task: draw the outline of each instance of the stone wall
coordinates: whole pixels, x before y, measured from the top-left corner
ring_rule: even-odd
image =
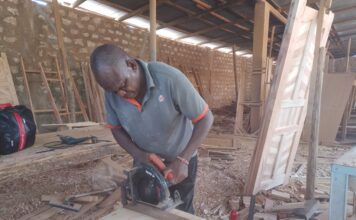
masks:
[[[54,57],[59,55],[53,15],[51,5],[41,6],[29,0],[0,0],[0,51],[7,53],[20,103],[28,105],[28,98],[24,90],[20,56],[24,59],[26,69],[38,69],[38,62],[42,62],[46,69],[55,69]],[[148,32],[104,17],[60,6],[65,46],[68,54],[68,60],[71,72],[75,79],[84,101],[84,87],[81,70],[80,63],[88,60],[91,51],[97,46],[104,43],[112,43],[124,48],[130,55],[146,60],[148,59]],[[217,108],[229,104],[236,99],[235,94],[235,85],[232,60],[232,55],[196,46],[189,45],[159,37],[157,40],[158,60],[168,63],[179,68],[194,82],[193,71],[198,73],[203,83],[204,94],[212,93],[208,100],[210,107]],[[49,108],[50,106],[40,79],[38,75],[29,75],[30,86],[35,108]],[[242,62],[247,62],[250,66],[252,60],[238,57],[237,64],[238,74],[242,74],[241,66]],[[55,122],[53,116],[44,114],[37,118],[42,122],[50,123]],[[59,86],[53,85],[55,96],[59,93]],[[58,104],[61,101],[57,99]]]

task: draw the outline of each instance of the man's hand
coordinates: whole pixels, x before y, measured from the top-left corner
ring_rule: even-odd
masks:
[[[176,160],[169,164],[167,168],[172,170],[173,172],[174,178],[172,182],[173,184],[177,184],[181,182],[186,178],[188,177],[188,165],[185,164],[180,161],[181,160],[176,159]]]

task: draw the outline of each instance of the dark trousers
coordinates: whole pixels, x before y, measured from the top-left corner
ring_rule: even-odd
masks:
[[[198,162],[197,156],[195,156],[189,161],[188,172],[188,177],[178,184],[171,186],[169,189],[172,195],[175,190],[178,190],[179,193],[183,202],[184,203],[176,207],[178,209],[189,213],[194,214],[193,200],[194,194],[194,187],[196,179]]]

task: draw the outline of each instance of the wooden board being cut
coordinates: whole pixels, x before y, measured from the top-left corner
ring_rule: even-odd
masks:
[[[1,53],[0,62],[0,104],[10,103],[14,105],[18,105],[19,103],[14,85],[13,80],[8,63],[8,61],[5,53]]]
[[[339,127],[352,87],[356,74],[354,73],[329,73],[324,76],[323,85],[321,104],[320,119],[320,130],[319,139],[321,143],[334,143]]]
[[[130,220],[170,220],[204,220],[204,219],[194,215],[175,209],[166,212],[164,211],[158,210],[160,211],[154,210],[156,211],[154,215],[157,217],[151,217],[150,215],[146,214],[136,211],[121,207],[115,211],[104,217],[100,218],[100,220],[117,220],[121,219]]]
[[[306,114],[309,91],[309,83],[313,65],[315,44],[317,25],[317,11],[306,6],[306,0],[294,0],[291,4],[290,12],[277,62],[274,81],[272,85],[265,109],[261,128],[254,154],[250,166],[248,179],[245,190],[246,194],[255,194],[262,190],[267,190],[284,183],[288,182],[292,166],[298,145]],[[329,13],[326,17],[325,21],[327,25],[323,25],[323,42],[327,38],[332,21],[333,14]]]

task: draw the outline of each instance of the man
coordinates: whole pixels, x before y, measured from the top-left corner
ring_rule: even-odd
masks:
[[[111,129],[112,133],[118,144],[122,147],[133,157],[135,162],[148,163],[148,153],[154,153],[164,159],[167,167],[173,171],[174,176],[173,185],[170,190],[179,190],[183,203],[178,208],[187,212],[194,213],[193,204],[194,187],[197,169],[197,149],[207,135],[213,121],[213,116],[206,103],[200,96],[186,77],[179,70],[166,64],[158,62],[151,62],[147,63],[130,57],[126,52],[114,45],[106,44],[96,48],[91,55],[90,62],[96,81],[105,91],[105,99],[108,125]]]

